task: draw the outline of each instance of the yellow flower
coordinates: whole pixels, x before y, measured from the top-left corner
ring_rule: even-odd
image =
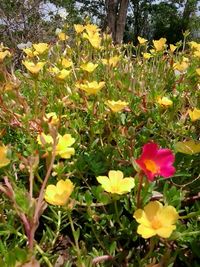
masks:
[[[32,58],[36,55],[35,54],[31,48],[25,48],[24,47],[23,52],[25,52],[25,53],[28,57]]]
[[[45,113],[44,121],[45,121],[53,125],[57,125],[59,121],[59,120],[55,112],[51,112],[46,114]]]
[[[91,62],[87,62],[89,63],[85,63],[80,66],[80,68],[90,73],[91,73],[97,68],[98,64],[94,64]]]
[[[194,54],[194,56],[200,58],[200,49],[199,51],[195,51]]]
[[[200,77],[200,68],[198,68],[197,67],[196,72]]]
[[[189,44],[191,48],[196,50],[200,50],[200,44],[194,41],[190,41],[192,42],[189,42]]]
[[[186,71],[189,65],[189,63],[185,60],[183,60],[183,61],[179,63],[179,62],[174,63],[173,65],[173,69],[177,70],[181,72],[182,72]]]
[[[46,52],[49,48],[49,45],[46,43],[39,43],[37,44],[33,44],[33,47],[38,54],[42,54]]]
[[[165,38],[161,38],[158,40],[153,40],[153,44],[156,50],[156,51],[160,51],[164,50],[167,39]]]
[[[79,24],[74,24],[74,28],[77,34],[78,33],[82,33],[84,31],[85,27],[83,25]]]
[[[93,47],[98,49],[99,47],[100,49],[101,43],[101,38],[99,34],[99,32],[88,31],[88,29],[86,34],[84,31],[83,36],[83,38],[88,39],[88,40]]]
[[[120,59],[120,57],[118,56],[113,56],[115,57],[111,57],[108,59],[102,59],[102,63],[105,65],[108,65],[114,67],[116,66]]]
[[[10,161],[7,157],[8,148],[7,147],[3,145],[4,146],[0,146],[0,168],[1,168],[9,164],[10,162]]]
[[[71,158],[71,156],[75,154],[75,152],[74,148],[70,147],[73,143],[74,145],[75,140],[70,134],[66,134],[63,136],[62,137],[59,133],[57,137],[58,138],[56,148],[55,154],[60,156],[62,158],[67,159]],[[43,134],[38,135],[37,140],[38,144],[42,145],[43,146],[47,144],[53,144],[53,139],[51,135],[42,133]]]
[[[7,50],[3,51],[0,51],[0,62],[4,62],[2,61],[6,58],[4,57],[11,56],[11,53]]]
[[[49,70],[53,75],[54,73],[55,78],[57,78],[59,80],[63,80],[67,78],[71,72],[71,71],[64,69],[60,70],[59,68],[55,67],[51,68]]]
[[[118,112],[124,109],[128,104],[129,103],[119,100],[117,101],[109,100],[104,103],[114,112]]]
[[[195,121],[200,119],[200,109],[194,108],[193,112],[192,110],[189,110],[189,114],[191,121]]]
[[[64,68],[68,68],[72,66],[73,62],[72,61],[65,58],[62,58],[61,60],[61,64]]]
[[[139,36],[137,38],[139,42],[141,45],[145,44],[148,40]]]
[[[64,33],[65,32],[60,32],[59,34],[58,32],[58,37],[60,41],[64,41],[69,39],[69,36]]]
[[[37,136],[37,140],[38,144],[39,144],[43,146],[47,144],[53,144],[53,139],[51,135],[47,134],[47,135],[43,133],[41,133],[41,134]]]
[[[93,24],[87,24],[85,27],[86,31],[89,32],[95,32],[93,33],[98,32],[100,31],[100,30],[97,25]]]
[[[177,48],[178,47],[172,44],[170,44],[170,51],[173,53]]]
[[[105,82],[102,82],[104,81],[97,83],[99,82],[95,81],[90,82],[86,81],[85,83],[76,83],[76,87],[84,91],[89,95],[96,94],[105,86]]]
[[[181,142],[177,142],[175,145],[176,152],[185,153],[183,154],[193,155],[199,153],[200,153],[200,142],[198,141],[193,140],[189,140],[187,141]]]
[[[56,147],[56,155],[58,155],[62,158],[67,159],[71,158],[71,156],[75,154],[75,152],[74,148],[70,147],[72,145],[75,143],[75,139],[69,134],[66,134],[62,136],[60,135],[58,135],[58,143]]]
[[[45,62],[39,62],[35,64],[34,62],[28,61],[22,61],[23,64],[27,69],[29,71],[33,74],[38,74],[41,69],[42,69],[45,64]]]
[[[71,72],[72,71],[65,70],[67,69],[64,69],[60,70],[60,72],[56,75],[56,79],[57,78],[61,80],[63,80],[68,77]]]
[[[53,205],[65,205],[68,201],[70,196],[74,189],[74,186],[72,182],[68,179],[64,180],[59,180],[56,185],[56,186],[51,184],[47,186],[44,197],[45,201]]]
[[[140,225],[139,225],[137,229],[137,233],[141,235],[144,238],[149,238],[153,236],[157,235],[164,238],[169,238],[172,232],[172,231],[176,229],[176,226],[174,225],[177,221],[179,217],[178,213],[174,207],[169,205],[163,206],[160,202],[156,201],[150,201],[144,208],[144,210],[140,209],[136,210],[133,216]]]
[[[152,54],[148,53],[142,53],[143,57],[146,59],[150,59],[152,56]]]
[[[168,107],[172,105],[174,103],[167,97],[161,97],[163,98],[160,97],[157,102],[158,102],[158,104],[162,105],[160,106]]]
[[[107,176],[99,176],[98,175],[97,180],[102,186],[105,191],[113,194],[117,194],[121,195],[130,192],[133,187],[134,189],[135,183],[135,182],[134,178],[130,177],[128,177],[124,178],[123,172],[119,171],[110,170],[108,174],[108,178]]]

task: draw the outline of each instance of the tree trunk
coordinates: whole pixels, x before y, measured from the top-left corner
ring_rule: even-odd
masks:
[[[116,31],[115,42],[117,43],[121,43],[123,41],[123,37],[124,33],[126,20],[128,7],[129,1],[130,0],[121,0],[119,9],[118,16],[116,23]]]
[[[124,33],[126,20],[129,1],[130,0],[106,0],[107,20],[107,24],[111,32],[114,43],[121,43],[123,40],[123,35]]]

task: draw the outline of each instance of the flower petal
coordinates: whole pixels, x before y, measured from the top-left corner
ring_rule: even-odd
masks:
[[[147,227],[150,227],[151,225],[145,213],[142,209],[139,209],[135,211],[133,216],[136,220],[137,222]]]
[[[149,238],[155,235],[156,235],[156,231],[154,229],[147,227],[144,225],[139,225],[137,229],[137,233],[139,234],[144,238]]]
[[[71,156],[75,154],[75,149],[73,148],[65,148],[65,150],[61,151],[57,151],[56,155],[59,154],[62,158],[67,159],[71,158]]]
[[[160,236],[161,237],[165,238],[169,238],[172,232],[172,231],[176,229],[176,226],[174,225],[173,225],[166,227],[167,226],[158,229],[156,230],[156,234]]]
[[[121,182],[120,188],[123,193],[125,193],[130,192],[133,187],[134,189],[135,183],[135,182],[134,178],[130,177],[128,178],[124,178]]]
[[[169,226],[173,224],[175,224],[179,217],[178,213],[174,207],[172,206],[164,206],[162,210],[161,210],[157,216],[158,216],[158,220],[160,221],[163,226]]]
[[[116,188],[119,184],[120,183],[122,182],[123,176],[123,172],[119,171],[120,170],[114,171],[116,170],[111,170],[110,172],[109,170],[108,176],[110,180],[111,185],[115,187],[116,185]]]
[[[155,143],[152,142],[148,143],[143,146],[141,158],[149,159],[153,159],[157,154],[158,150],[158,145]]]
[[[174,155],[170,149],[159,149],[157,153],[156,158],[154,160],[160,167],[168,165],[172,165],[173,164],[175,160],[175,156]]]
[[[173,176],[176,170],[175,167],[171,166],[164,166],[166,167],[162,167],[160,170],[160,175],[164,177],[164,178],[168,178]]]
[[[162,210],[163,205],[160,202],[156,201],[152,201],[150,202],[144,207],[144,211],[146,215],[148,220],[151,221],[156,215],[157,217],[157,213],[161,210]]]
[[[109,178],[106,176],[99,176],[98,175],[97,180],[102,186],[105,191],[110,192],[111,192],[111,184]]]

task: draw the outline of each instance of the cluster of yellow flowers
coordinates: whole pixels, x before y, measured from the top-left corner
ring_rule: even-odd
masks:
[[[84,56],[75,62],[74,58],[66,50],[61,50],[62,55],[53,62],[47,62],[47,55],[52,53],[54,47],[46,43],[38,43],[24,49],[25,57],[22,63],[32,77],[38,78],[43,69],[48,73],[49,77],[60,84],[64,84],[74,75],[75,81],[74,87],[86,93],[87,96],[98,94],[102,89],[106,87],[106,82],[95,78],[96,70],[103,66],[104,71],[116,70],[116,66],[120,66],[121,57],[114,53],[105,58],[99,58],[96,62],[92,62],[93,57]],[[179,217],[177,212],[174,207],[166,205],[164,207],[159,201],[151,201],[142,209],[136,210],[133,216],[139,224],[137,231],[143,238],[149,238],[155,235],[165,238],[168,238],[176,227],[175,224]],[[69,134],[57,134],[56,139],[50,134],[43,132],[37,136],[37,142],[48,155],[52,153],[52,146],[55,145],[55,156],[64,159],[70,159],[75,153],[75,149],[71,146],[75,143],[75,139]],[[130,192],[135,186],[135,179],[132,177],[124,177],[123,171],[115,170],[110,170],[107,176],[98,176],[96,179],[107,193],[115,195],[122,195]],[[65,205],[67,204],[75,186],[70,179],[62,180],[61,178],[56,185],[51,184],[46,187],[44,199],[50,204],[55,205]],[[95,51],[101,51],[104,49],[102,43],[103,38],[100,34],[100,29],[95,25],[91,24],[83,25],[77,24],[73,26],[79,42],[85,42]],[[152,58],[158,55],[163,56],[163,52],[167,52],[171,57],[179,47],[172,44],[171,43],[168,50],[166,37],[158,40],[153,40],[153,47],[148,52],[147,47],[148,40],[138,36],[139,45],[145,49],[142,52],[142,61],[150,62]],[[182,56],[171,63],[171,68],[177,75],[184,75],[187,71],[190,65],[189,58]],[[177,144],[177,151],[189,154],[200,151],[200,145],[191,140],[186,142]],[[113,113],[120,112],[130,104],[125,101],[109,99],[103,102]],[[44,115],[43,120],[52,126],[58,126],[60,119],[55,112],[50,112]],[[0,147],[0,168],[7,165],[11,162],[7,156],[8,152],[8,147],[4,145]],[[173,101],[168,96],[159,96],[156,101],[156,105],[166,108],[173,106]],[[194,122],[200,119],[200,109],[195,107],[186,111],[192,122]],[[189,44],[192,50],[192,56],[200,58],[200,44],[191,41]],[[7,57],[11,56],[9,49],[1,44],[0,49],[0,64]],[[63,32],[59,32],[58,37],[57,47],[70,38]],[[156,173],[157,169],[153,161],[146,159],[146,167],[148,170]],[[196,74],[200,77],[200,68],[196,68]],[[76,70],[80,70],[80,77],[77,77]],[[188,147],[193,149],[191,151]]]
[[[136,210],[133,216],[140,225],[138,226],[137,233],[141,235],[144,238],[149,238],[153,236],[157,235],[164,238],[168,238],[176,228],[175,224],[178,220],[179,216],[175,208],[172,206],[167,205],[163,206],[160,202],[156,201],[152,201],[144,207],[144,210],[140,209]],[[133,177],[128,177],[124,178],[123,172],[119,171],[110,170],[107,176],[98,176],[97,180],[102,186],[105,191],[112,194],[116,194],[121,195],[129,192],[133,189],[135,185],[135,181]],[[49,203],[53,205],[65,205],[68,203],[70,195],[72,194],[74,187],[73,183],[68,179],[64,180],[59,180],[56,185],[48,185],[45,192],[45,200]]]

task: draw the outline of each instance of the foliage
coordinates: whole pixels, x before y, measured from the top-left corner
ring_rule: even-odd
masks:
[[[1,85],[0,128],[1,139],[0,152],[0,192],[1,209],[0,226],[0,265],[5,267],[30,266],[145,266],[190,266],[199,262],[199,202],[199,156],[200,104],[199,84],[200,44],[193,42],[187,42],[188,32],[184,34],[183,43],[179,42],[177,46],[168,46],[165,37],[151,43],[141,37],[136,47],[131,44],[114,46],[108,34],[100,34],[99,27],[86,23],[83,28],[78,24],[73,29],[65,27],[62,34],[57,35],[54,42],[48,44],[40,43],[24,51],[20,69],[14,70],[12,60],[14,56],[12,49],[1,45],[0,50],[0,81]],[[145,233],[147,226],[151,230],[150,239]]]

